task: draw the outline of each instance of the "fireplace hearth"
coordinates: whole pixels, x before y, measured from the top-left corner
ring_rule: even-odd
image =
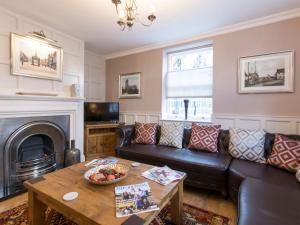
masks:
[[[20,118],[7,118],[0,120],[0,149],[0,159],[2,163],[0,165],[0,200],[2,200],[24,191],[23,182],[30,179],[42,176],[42,175],[64,167],[64,152],[69,140],[69,134],[70,120],[69,116],[52,116],[50,117]]]

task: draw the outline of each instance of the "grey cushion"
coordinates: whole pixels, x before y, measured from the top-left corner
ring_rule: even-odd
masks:
[[[230,134],[229,153],[235,158],[247,160],[261,163],[265,163],[266,161],[265,157],[264,156],[264,150],[265,136],[266,134],[264,130],[260,129],[256,130],[236,129],[230,129]]]
[[[159,145],[172,146],[170,147],[182,148],[182,144],[184,128],[184,124],[181,122],[163,122],[161,126],[161,135],[159,143]]]

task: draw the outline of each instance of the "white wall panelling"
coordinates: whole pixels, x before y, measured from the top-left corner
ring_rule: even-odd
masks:
[[[76,140],[76,145],[81,151],[82,160],[84,160],[83,151],[83,104],[84,82],[84,41],[75,38],[42,24],[36,22],[6,10],[0,7],[0,118],[28,117],[33,116],[70,115],[70,138]],[[47,37],[57,40],[59,46],[63,47],[64,51],[64,61],[63,65],[64,71],[63,82],[28,77],[16,76],[10,74],[10,33],[15,32],[23,34],[34,31],[39,31],[44,30]],[[37,91],[52,92],[56,92],[60,95],[58,97],[24,96],[18,96],[14,93],[20,89],[32,92]],[[80,84],[81,88],[81,98],[70,98],[70,88],[73,83]]]
[[[133,124],[136,122],[148,122],[157,123],[160,121],[161,117],[161,113],[151,112],[147,113],[137,112],[120,112],[120,122],[123,122],[127,124]]]
[[[300,135],[300,117],[268,116],[261,116],[239,115],[213,115],[212,123],[222,125],[223,129],[235,128],[252,129],[263,129],[268,132],[277,133],[292,134],[296,134]],[[161,120],[161,113],[157,112],[120,112],[120,121],[128,124],[132,124],[135,122],[152,122],[159,123]],[[192,121],[184,121],[187,127],[191,126]]]
[[[105,58],[101,55],[94,53],[90,51],[85,51],[85,93],[86,101],[90,101],[103,102],[105,101],[105,84],[106,80],[105,75],[106,77],[105,70]]]
[[[274,116],[255,116],[245,115],[247,116],[241,115],[213,115],[213,123],[217,124],[221,124],[223,129],[234,128],[257,129],[263,129],[268,132],[275,133],[292,134],[296,134],[300,135],[300,117],[296,117]]]
[[[0,74],[1,78],[0,91],[0,95],[14,95],[17,90],[20,89],[30,91],[58,92],[59,96],[64,97],[70,97],[70,88],[72,83],[79,83],[82,89],[81,92],[83,98],[84,86],[84,41],[80,40],[42,24],[31,20],[2,8],[0,8]],[[64,53],[64,61],[63,66],[64,78],[62,82],[33,78],[14,76],[10,74],[10,33],[15,32],[23,34],[34,31],[39,31],[43,30],[47,37],[57,40],[59,46],[63,47]],[[69,75],[75,77],[70,83]]]

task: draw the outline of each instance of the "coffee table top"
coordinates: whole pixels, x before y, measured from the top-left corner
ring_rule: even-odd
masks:
[[[84,166],[85,163],[81,163],[70,167],[62,169],[52,173],[44,175],[42,180],[35,183],[27,181],[24,183],[27,188],[37,194],[39,199],[51,207],[57,210],[75,222],[80,223],[81,218],[87,219],[88,217],[89,224],[116,225],[122,224],[128,217],[116,218],[115,195],[114,191],[116,186],[120,186],[148,182],[152,193],[153,199],[156,201],[160,208],[164,207],[177,190],[178,184],[183,181],[184,177],[181,181],[176,181],[166,186],[161,185],[155,182],[145,178],[141,175],[143,172],[153,167],[152,165],[142,164],[138,167],[132,167],[130,173],[126,179],[115,184],[104,186],[99,186],[91,184],[84,179],[83,175],[89,169]],[[72,191],[80,193],[79,194],[78,198],[69,202],[62,200],[63,195]],[[159,213],[155,211],[153,212],[142,213],[138,215],[149,223]],[[121,159],[118,162],[131,166],[132,161]]]

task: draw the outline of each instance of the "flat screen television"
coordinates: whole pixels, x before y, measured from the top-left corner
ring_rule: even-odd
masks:
[[[84,105],[84,114],[85,122],[119,122],[119,103],[117,102],[95,103],[97,102],[86,102]]]

